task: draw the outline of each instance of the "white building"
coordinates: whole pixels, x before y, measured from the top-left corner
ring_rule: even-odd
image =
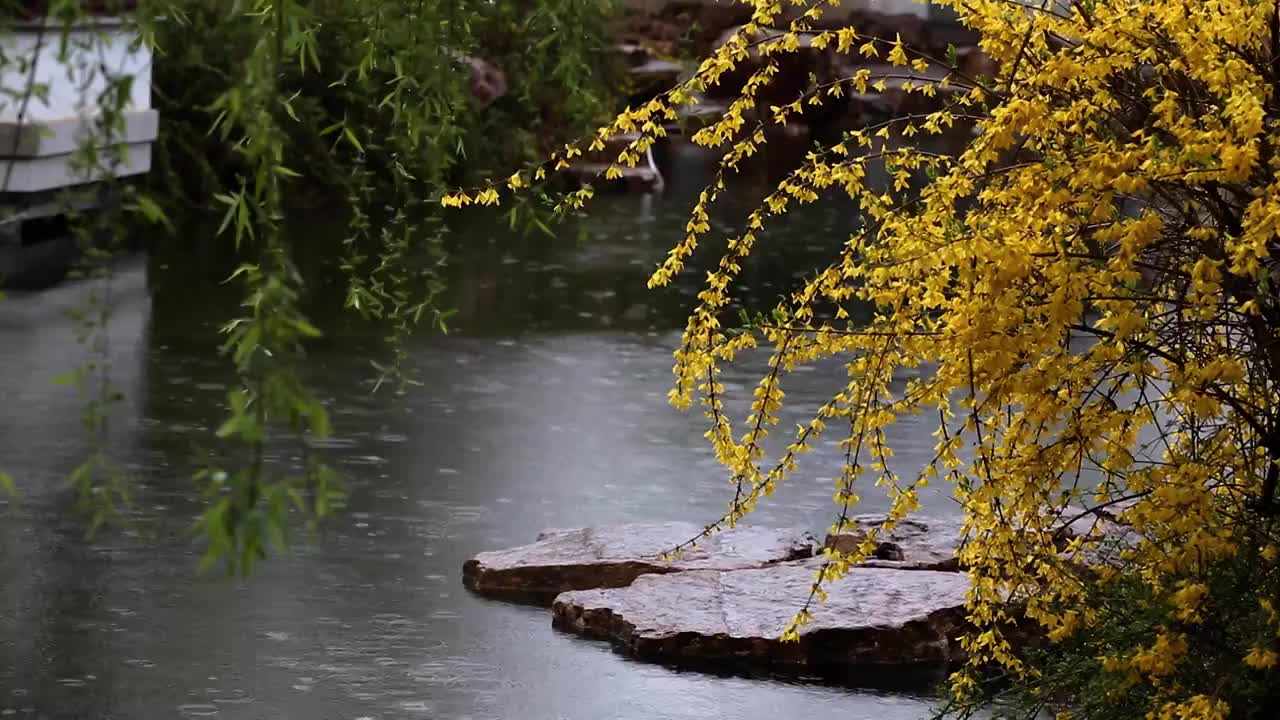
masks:
[[[158,134],[158,115],[151,107],[151,54],[128,23],[114,17],[90,16],[67,28],[58,20],[39,18],[19,22],[0,35],[0,46],[7,61],[0,69],[0,206],[0,276],[14,276],[42,269],[51,262],[66,262],[75,245],[58,219],[67,209],[62,191],[72,187],[92,190],[94,184],[108,176],[125,177],[146,173],[151,167],[151,147]],[[100,97],[113,78],[129,78],[122,128],[111,131],[95,126],[101,115]],[[123,141],[123,153],[100,153],[97,167],[87,168],[76,152],[87,142],[101,149]],[[92,193],[76,193],[78,209],[92,203]]]

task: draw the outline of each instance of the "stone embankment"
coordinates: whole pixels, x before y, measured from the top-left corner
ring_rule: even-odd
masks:
[[[810,22],[811,32],[800,33],[797,51],[770,56],[776,68],[767,85],[756,94],[760,108],[793,103],[815,87],[826,87],[853,77],[863,67],[887,81],[885,91],[862,94],[847,91],[836,98],[821,92],[825,102],[820,105],[804,105],[803,118],[787,123],[794,134],[797,123],[813,134],[852,129],[885,117],[936,110],[953,89],[995,75],[996,68],[977,46],[977,35],[951,19],[919,17],[911,3],[904,3],[897,8],[908,12],[885,13],[858,6],[825,7],[821,18]],[[615,30],[619,51],[632,78],[633,102],[646,102],[691,74],[694,66],[677,58],[702,58],[712,53],[751,19],[751,6],[738,3],[717,3],[694,0],[658,0],[625,14]],[[858,33],[857,48],[872,39],[891,43],[899,39],[919,57],[929,58],[929,70],[920,72],[884,64],[888,47],[881,47],[877,58],[857,51],[839,53],[835,43],[815,48],[810,41],[818,32],[850,27]],[[765,63],[755,42],[736,68],[704,91],[705,105],[723,107],[738,96],[744,84]],[[904,83],[936,82],[951,74],[951,87],[931,97],[903,91]],[[793,17],[785,14],[777,27],[784,29]],[[768,28],[757,40],[779,32]]]

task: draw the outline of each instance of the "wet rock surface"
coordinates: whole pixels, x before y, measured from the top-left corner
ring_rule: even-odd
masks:
[[[1063,559],[1085,571],[1098,566],[1120,567],[1125,552],[1133,549],[1141,543],[1141,535],[1132,527],[1121,521],[1118,514],[1100,511],[1072,517],[1057,530]],[[1078,547],[1073,551],[1067,551],[1070,541],[1078,541]]]
[[[678,544],[698,535],[703,528],[695,524],[673,522],[543,531],[533,544],[480,554],[463,564],[463,585],[477,593],[516,601],[547,604],[564,591],[598,588],[619,588],[630,584],[640,576],[702,570],[726,571],[752,569],[812,556],[817,542],[811,534],[800,530],[741,526],[706,538],[672,563],[658,558]]]
[[[878,536],[875,549],[861,566],[913,570],[927,570],[958,573],[961,569],[957,558],[961,542],[961,523],[959,518],[913,517],[903,520],[888,534]],[[1081,566],[1115,564],[1121,552],[1136,544],[1136,536],[1132,530],[1112,520],[1088,514],[1066,518],[1058,527],[1055,540],[1063,551],[1072,539],[1082,539],[1080,550],[1068,555],[1063,553],[1063,559]],[[885,521],[884,515],[862,515],[852,518],[853,527],[845,532],[827,535],[822,546],[844,553],[854,552],[869,531]]]
[[[774,671],[846,675],[898,666],[943,666],[960,657],[956,639],[961,632],[968,578],[957,573],[865,567],[852,569],[842,580],[827,584],[828,600],[814,607],[814,620],[802,628],[799,642],[783,643],[778,639],[792,617],[804,605],[821,559],[813,559],[731,572],[701,571],[639,577],[630,587],[568,592],[558,596],[553,604],[554,622],[558,628],[591,637],[610,640],[627,653],[646,660],[692,665],[767,667]]]
[[[910,518],[902,520],[889,534],[878,536],[875,551],[862,565],[876,567],[909,570],[925,570],[956,572],[960,569],[956,556],[959,549],[961,527],[959,521],[934,518]],[[844,553],[853,552],[866,536],[867,532],[883,523],[886,518],[881,515],[863,515],[852,518],[855,527],[843,533],[828,535],[823,546]]]

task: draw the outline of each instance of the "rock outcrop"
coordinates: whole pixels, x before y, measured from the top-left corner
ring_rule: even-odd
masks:
[[[956,572],[959,568],[956,555],[960,544],[960,525],[958,520],[928,519],[909,518],[901,521],[889,534],[877,537],[877,545],[872,555],[864,562],[864,566],[911,570],[926,570]],[[862,515],[852,518],[854,527],[848,531],[826,537],[824,546],[843,553],[852,552],[865,538],[868,531],[884,522],[884,516],[872,515]]]
[[[481,553],[463,565],[463,585],[478,593],[517,601],[548,604],[561,592],[595,588],[619,588],[630,584],[642,575],[704,570],[727,571],[761,568],[775,563],[813,556],[816,541],[811,534],[799,530],[740,527],[708,537],[673,562],[658,559],[664,552],[702,532],[701,526],[687,523],[661,523],[544,531],[533,544],[504,550]]]
[[[862,565],[869,567],[957,572],[961,569],[957,557],[960,548],[961,530],[959,518],[914,517],[902,520],[889,534],[877,537],[875,549]],[[1135,532],[1112,520],[1088,514],[1066,520],[1058,527],[1056,540],[1060,550],[1065,550],[1072,539],[1083,539],[1081,550],[1069,556],[1063,553],[1063,559],[1079,566],[1114,564],[1120,553],[1136,544]],[[851,518],[853,527],[845,532],[827,535],[822,546],[845,553],[854,551],[865,538],[868,531],[884,522],[883,515],[861,515]]]
[[[470,56],[462,56],[461,61],[466,65],[469,75],[469,90],[479,107],[483,109],[502,97],[506,95],[508,88],[505,74],[498,68],[488,61]]]
[[[766,667],[774,671],[834,674],[856,679],[859,672],[892,666],[943,666],[960,657],[956,639],[961,631],[969,579],[963,574],[865,567],[852,569],[843,579],[824,586],[829,598],[813,608],[813,621],[801,628],[799,642],[783,643],[779,639],[791,618],[805,603],[821,559],[814,559],[730,572],[700,571],[637,578],[629,587],[568,592],[557,597],[552,607],[556,627],[587,636],[611,640],[626,653],[648,660],[690,665]]]

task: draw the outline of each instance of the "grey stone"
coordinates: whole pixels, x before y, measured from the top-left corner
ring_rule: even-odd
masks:
[[[799,642],[780,642],[781,633],[805,602],[822,559],[814,558],[753,570],[688,572],[672,575],[638,577],[629,587],[568,592],[557,597],[553,605],[555,626],[571,632],[612,641],[626,653],[648,660],[681,664],[724,666],[764,666],[774,671],[825,673],[897,666],[944,666],[960,657],[957,639],[962,632],[969,579],[963,574],[862,567],[852,569],[844,578],[824,585],[829,598],[813,607],[813,621],[801,628]]]
[[[485,59],[469,56],[463,56],[462,61],[466,64],[469,75],[469,89],[471,94],[476,100],[479,107],[483,109],[507,94],[508,88],[507,80],[503,71]]]
[[[1141,536],[1136,530],[1120,520],[1119,511],[1110,506],[1102,510],[1086,512],[1082,510],[1072,517],[1070,509],[1062,514],[1067,517],[1057,531],[1062,558],[1086,572],[1092,567],[1103,566],[1119,567],[1123,562],[1123,554],[1140,544]],[[1079,547],[1073,552],[1066,552],[1072,540],[1079,540]]]
[[[816,540],[812,535],[801,530],[739,527],[703,539],[673,562],[659,559],[661,555],[703,531],[700,525],[672,522],[544,531],[533,544],[504,550],[481,553],[463,565],[463,585],[477,593],[519,601],[549,604],[561,591],[623,587],[642,575],[702,570],[722,571],[760,568],[774,563],[813,556]]]
[[[928,570],[954,572],[959,570],[957,555],[961,538],[961,526],[958,519],[922,518],[914,517],[902,520],[890,533],[878,537],[875,552],[862,564],[866,566],[910,570]],[[883,523],[886,517],[879,515],[861,515],[851,518],[854,527],[843,533],[827,535],[823,546],[844,553],[852,552],[865,538],[867,532]]]
[[[961,570],[957,557],[961,541],[961,519],[913,516],[900,522],[887,536],[878,537],[875,551],[861,564],[868,567],[955,572]],[[1081,550],[1068,556],[1064,552],[1063,559],[1080,566],[1115,564],[1121,552],[1135,545],[1135,535],[1131,530],[1109,519],[1091,514],[1083,515],[1066,512],[1054,531],[1058,549],[1063,551],[1070,541],[1078,538],[1083,540]],[[852,518],[853,527],[845,532],[827,535],[823,546],[843,553],[852,552],[863,540],[869,530],[884,522],[883,515],[861,515]]]

